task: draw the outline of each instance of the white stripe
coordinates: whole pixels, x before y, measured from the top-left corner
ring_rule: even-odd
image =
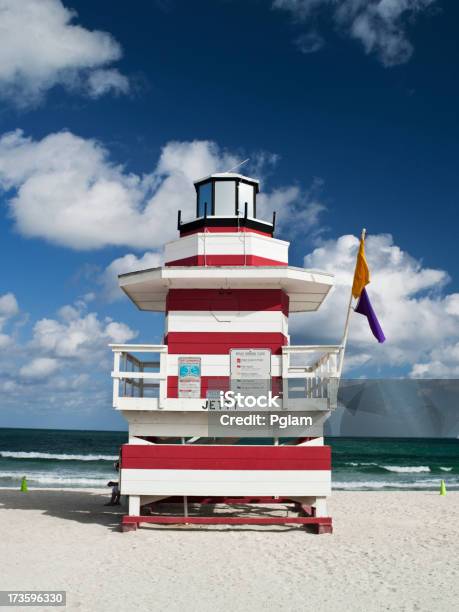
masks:
[[[165,245],[165,262],[171,262],[199,255],[252,255],[286,263],[288,262],[288,251],[289,243],[280,240],[246,232],[234,233],[213,233],[204,233],[194,234],[169,243]]]
[[[304,496],[326,496],[331,494],[331,471],[326,470],[179,470],[121,469],[121,493],[129,495],[249,495]]]
[[[280,311],[170,311],[165,319],[165,333],[174,332],[207,332],[252,333],[258,332],[271,333],[281,333],[288,336],[288,318]]]

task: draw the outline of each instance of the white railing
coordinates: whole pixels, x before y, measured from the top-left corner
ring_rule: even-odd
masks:
[[[283,347],[282,369],[283,387],[283,406],[287,407],[302,403],[306,399],[327,400],[327,408],[332,409],[337,407],[337,394],[339,382],[343,348],[341,345],[293,345]]]
[[[113,384],[113,407],[119,408],[135,407],[141,409],[143,403],[156,404],[158,408],[162,407],[167,394],[167,346],[144,344],[135,345],[129,344],[109,344],[114,354],[114,367],[112,372]],[[138,358],[138,354],[158,354],[158,360],[144,359]]]
[[[146,410],[157,409],[188,410],[202,410],[202,399],[189,399],[183,398],[167,399],[167,359],[168,349],[166,345],[134,344],[110,344],[114,356],[114,367],[112,372],[113,384],[113,407],[120,409]],[[343,351],[342,345],[299,345],[295,346],[284,346],[282,350],[282,373],[283,385],[282,402],[283,408],[300,410],[317,409],[334,409],[337,404],[337,395]],[[148,359],[141,359],[140,354],[148,354]],[[149,357],[155,354],[159,356],[154,360]]]

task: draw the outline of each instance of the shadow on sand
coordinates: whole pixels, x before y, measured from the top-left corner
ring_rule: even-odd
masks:
[[[112,507],[103,505],[111,498],[107,493],[92,492],[84,490],[56,490],[51,489],[29,490],[26,494],[19,491],[1,489],[0,494],[0,508],[12,510],[41,510],[43,514],[86,524],[98,524],[109,528],[114,531],[120,531],[121,516],[126,513],[126,507],[122,505]]]
[[[112,531],[119,532],[122,515],[127,513],[127,506],[123,504],[119,506],[103,506],[109,499],[109,494],[100,492],[83,490],[30,489],[26,494],[15,490],[0,489],[0,509],[17,510],[38,510],[47,515],[84,524],[97,524],[106,527]],[[233,516],[237,514],[245,516],[255,515],[268,516],[285,515],[287,508],[278,508],[241,504],[233,507],[208,505],[202,506],[191,503],[189,509],[190,515],[201,516]],[[173,525],[161,525],[143,524],[142,528],[176,531],[190,530],[204,532],[208,531],[209,526]],[[220,525],[210,527],[222,531],[259,531],[260,527],[244,525],[236,527]],[[163,504],[160,513],[176,515],[183,515],[183,506],[179,504]],[[293,530],[297,530],[300,526],[263,526],[262,531],[283,532]]]

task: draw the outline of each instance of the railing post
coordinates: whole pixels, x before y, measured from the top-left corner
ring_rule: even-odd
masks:
[[[114,368],[113,372],[115,376],[113,379],[113,407],[116,408],[118,404],[119,394],[119,385],[120,379],[115,375],[119,374],[120,368],[120,363],[121,353],[115,350],[114,355]]]
[[[123,371],[127,372],[127,364],[128,360],[127,357],[127,353],[122,353],[123,357],[123,361],[124,363],[123,367]],[[123,397],[126,397],[127,379],[125,378],[123,378]]]
[[[282,378],[286,378],[288,373],[289,367],[289,354],[287,350],[283,350],[282,353]]]
[[[161,377],[159,384],[159,394],[158,403],[159,407],[163,407],[163,400],[165,400],[167,396],[167,357],[168,353],[164,350],[160,352],[159,362],[160,360],[160,365],[159,372]]]
[[[284,410],[288,409],[289,399],[289,377],[288,379],[289,361],[290,357],[288,351],[283,349],[282,352],[281,373],[282,377],[282,406]]]
[[[139,397],[143,398],[144,396],[144,379],[142,378],[140,379],[139,380]],[[139,366],[139,371],[142,373],[144,373],[144,365],[141,363]]]

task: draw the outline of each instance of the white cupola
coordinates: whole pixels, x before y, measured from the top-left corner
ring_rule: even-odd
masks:
[[[259,191],[259,181],[255,179],[236,173],[216,173],[199,180],[194,183],[196,191],[196,211],[194,219],[182,222],[181,211],[179,211],[178,224],[178,229],[182,232],[211,226],[216,227],[223,226],[236,227],[234,226],[248,227],[272,234],[274,230],[275,214],[271,223],[257,219],[257,195]]]

